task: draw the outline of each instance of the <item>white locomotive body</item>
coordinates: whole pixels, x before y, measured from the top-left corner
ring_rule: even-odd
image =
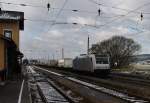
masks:
[[[109,73],[110,69],[110,65],[109,58],[108,56],[100,55],[91,54],[89,55],[83,55],[76,57],[73,61],[73,69],[79,71],[95,72],[104,72],[108,73],[107,72]]]

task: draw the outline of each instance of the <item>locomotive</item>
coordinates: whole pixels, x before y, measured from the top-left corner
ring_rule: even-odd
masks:
[[[73,70],[78,71],[89,72],[94,73],[98,73],[109,74],[110,70],[110,63],[109,56],[104,55],[100,55],[90,54],[88,55],[81,55],[76,57],[73,61]]]

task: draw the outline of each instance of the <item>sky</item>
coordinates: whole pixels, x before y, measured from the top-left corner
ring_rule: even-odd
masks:
[[[150,25],[150,0],[0,0],[1,4],[2,10],[21,11],[25,13],[25,30],[20,32],[20,51],[24,53],[25,58],[33,58],[37,59],[40,58],[51,59],[53,58],[57,59],[61,58],[61,53],[63,47],[64,51],[65,58],[73,58],[78,55],[86,53],[87,49],[87,39],[89,34],[90,40],[90,46],[96,43],[110,38],[115,35],[120,35],[124,36],[128,38],[132,38],[142,46],[142,48],[138,54],[144,54],[150,53],[150,46],[149,48],[150,40],[150,29],[149,31]],[[49,12],[47,8],[47,3],[49,3],[51,7]],[[17,4],[25,4],[29,6],[22,6]],[[100,8],[101,12],[99,17],[98,10]],[[143,20],[141,20],[141,12],[143,15]],[[71,10],[79,10],[76,12]],[[11,2],[13,4],[7,4]],[[77,22],[77,25],[73,24]]]

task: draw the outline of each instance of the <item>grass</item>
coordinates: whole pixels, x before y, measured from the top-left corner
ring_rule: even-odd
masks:
[[[126,72],[133,71],[134,70],[133,66],[125,66],[123,67],[113,68],[112,71],[121,72]]]

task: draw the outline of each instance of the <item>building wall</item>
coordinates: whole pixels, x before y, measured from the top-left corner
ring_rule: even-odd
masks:
[[[4,34],[4,30],[7,29],[5,30],[9,29],[7,30],[12,30],[12,38],[15,43],[16,43],[17,47],[19,47],[19,22],[15,21],[17,22],[8,22],[10,23],[4,22],[0,22],[0,34]]]
[[[4,69],[4,43],[1,39],[0,42],[0,71]]]
[[[11,30],[12,32],[12,38],[13,40],[16,44],[19,49],[19,22],[15,21],[17,22],[12,21],[11,22],[7,23],[9,22],[0,22],[0,35],[4,35],[4,30]],[[4,53],[5,55],[4,51],[5,53],[4,48],[4,41],[2,40],[0,40],[0,71],[4,69],[5,67],[4,68],[5,62],[5,60]]]

